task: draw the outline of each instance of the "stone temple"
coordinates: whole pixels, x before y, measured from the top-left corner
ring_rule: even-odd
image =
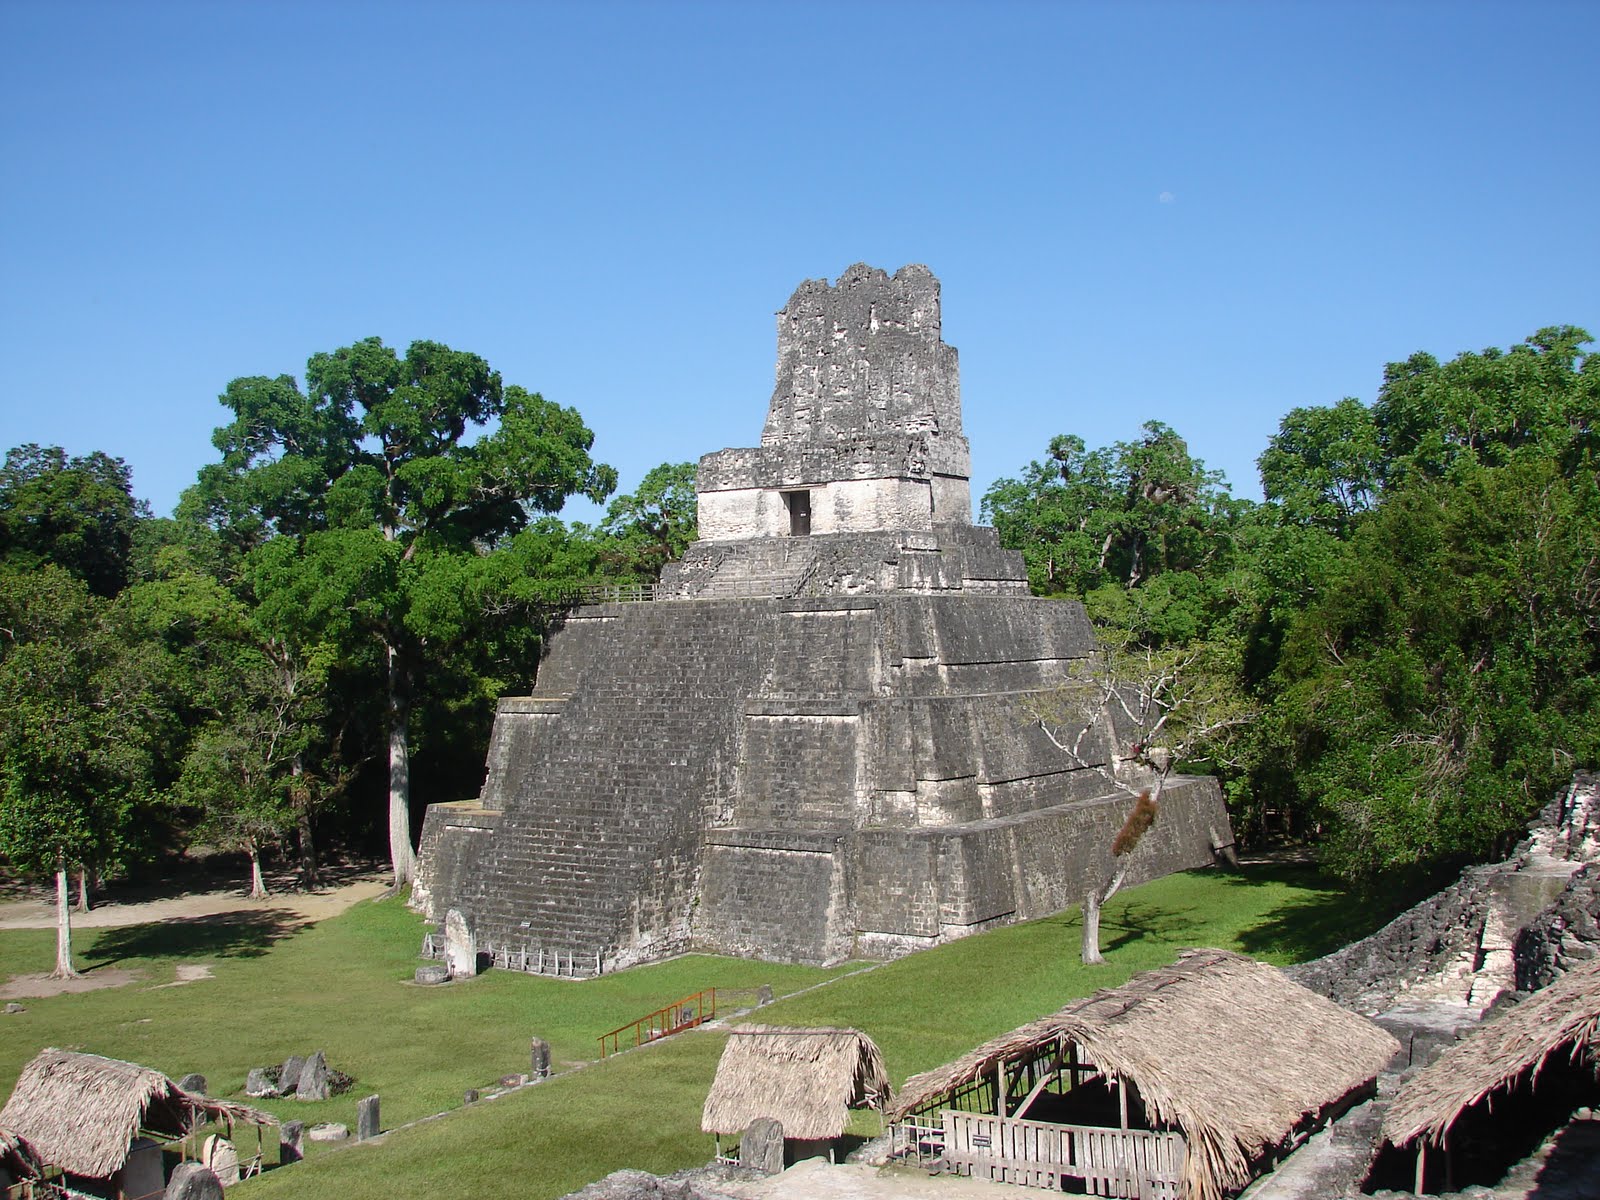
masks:
[[[459,910],[481,949],[523,969],[587,976],[692,949],[820,963],[860,954],[895,954],[1067,907],[1109,866],[1109,846],[1130,805],[1095,766],[1116,764],[1116,730],[1103,719],[1074,759],[1056,747],[1029,717],[1029,703],[1094,664],[1094,636],[1080,604],[1031,597],[1020,555],[1000,548],[995,530],[973,525],[956,349],[942,342],[939,281],[922,265],[888,273],[857,264],[836,281],[803,282],[779,313],[777,378],[759,446],[708,453],[698,467],[699,541],[666,570],[651,602],[593,604],[573,609],[549,643],[533,695],[499,701],[481,797],[428,808],[417,899],[435,920]],[[1169,780],[1161,812],[1128,882],[1209,863],[1232,834],[1214,780]]]

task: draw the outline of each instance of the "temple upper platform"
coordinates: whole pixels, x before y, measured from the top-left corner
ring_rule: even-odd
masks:
[[[662,577],[664,595],[789,595],[901,591],[921,592],[1026,590],[1021,557],[1000,548],[993,531],[972,525],[969,447],[962,429],[958,352],[941,338],[940,282],[924,265],[906,265],[892,276],[884,270],[856,263],[831,284],[825,279],[802,282],[777,315],[777,376],[759,446],[716,451],[700,459],[697,482],[699,539]]]

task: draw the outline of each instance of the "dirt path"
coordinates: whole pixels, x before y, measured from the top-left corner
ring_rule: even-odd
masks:
[[[343,873],[338,882],[315,891],[277,890],[263,900],[252,900],[238,887],[135,900],[106,901],[85,914],[72,914],[73,929],[105,929],[242,914],[274,914],[302,927],[343,912],[354,904],[383,894],[388,887],[384,878],[372,870]],[[0,1000],[37,998],[125,985],[143,978],[139,972],[105,966],[66,981],[39,974],[0,977]],[[56,918],[53,900],[37,896],[0,902],[0,930],[54,929]],[[211,977],[210,968],[178,966],[174,982],[156,986],[179,986]]]
[[[267,899],[251,901],[242,889],[228,888],[130,902],[104,901],[85,914],[74,913],[71,918],[74,929],[123,927],[167,920],[259,911],[265,908],[291,911],[307,924],[338,914],[358,902],[381,894],[387,889],[384,879],[375,871],[353,875],[329,887],[310,892],[275,889]],[[56,917],[53,899],[31,898],[0,903],[0,929],[54,929]]]

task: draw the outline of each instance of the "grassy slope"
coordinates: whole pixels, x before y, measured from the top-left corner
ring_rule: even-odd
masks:
[[[415,916],[391,902],[367,905],[291,937],[242,926],[226,936],[201,925],[106,931],[87,949],[86,960],[137,966],[164,983],[177,960],[211,962],[218,978],[167,990],[140,985],[28,1003],[29,1013],[0,1020],[0,1085],[8,1089],[22,1063],[43,1044],[69,1045],[148,1063],[174,1074],[200,1069],[220,1095],[238,1091],[248,1067],[319,1047],[359,1081],[350,1095],[316,1106],[314,1119],[353,1122],[355,1097],[379,1091],[386,1128],[459,1103],[462,1090],[524,1066],[528,1035],[549,1038],[558,1067],[592,1057],[595,1035],[702,986],[736,987],[768,982],[781,994],[840,972],[696,956],[578,984],[491,973],[466,984],[428,990],[407,985],[421,931]],[[1102,925],[1109,965],[1089,971],[1076,963],[1077,913],[1002,929],[892,963],[762,1009],[760,1020],[859,1026],[880,1042],[896,1082],[1077,996],[1168,961],[1184,946],[1220,944],[1283,963],[1324,951],[1373,926],[1376,918],[1306,872],[1278,869],[1236,876],[1207,872],[1171,877],[1125,893],[1107,906]],[[241,1198],[336,1192],[345,1200],[411,1195],[552,1197],[623,1165],[661,1172],[706,1161],[710,1147],[697,1122],[725,1035],[709,1032],[679,1037],[387,1137],[381,1144],[318,1154],[311,1163],[247,1184]],[[50,933],[0,934],[0,960],[7,972],[49,969]],[[309,1114],[294,1102],[266,1102],[285,1117]]]

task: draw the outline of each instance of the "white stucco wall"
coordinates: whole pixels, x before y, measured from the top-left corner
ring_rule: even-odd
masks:
[[[934,481],[909,479],[873,479],[837,481],[809,485],[812,535],[893,530],[930,530],[935,520],[970,520],[970,514],[960,506],[970,507],[964,480],[947,480],[942,477],[936,483],[955,483],[960,487],[935,486]],[[699,540],[710,541],[790,536],[790,515],[782,494],[784,490],[802,490],[799,484],[795,489],[759,488],[737,489],[699,493]],[[960,510],[962,515],[945,516],[942,512]]]

